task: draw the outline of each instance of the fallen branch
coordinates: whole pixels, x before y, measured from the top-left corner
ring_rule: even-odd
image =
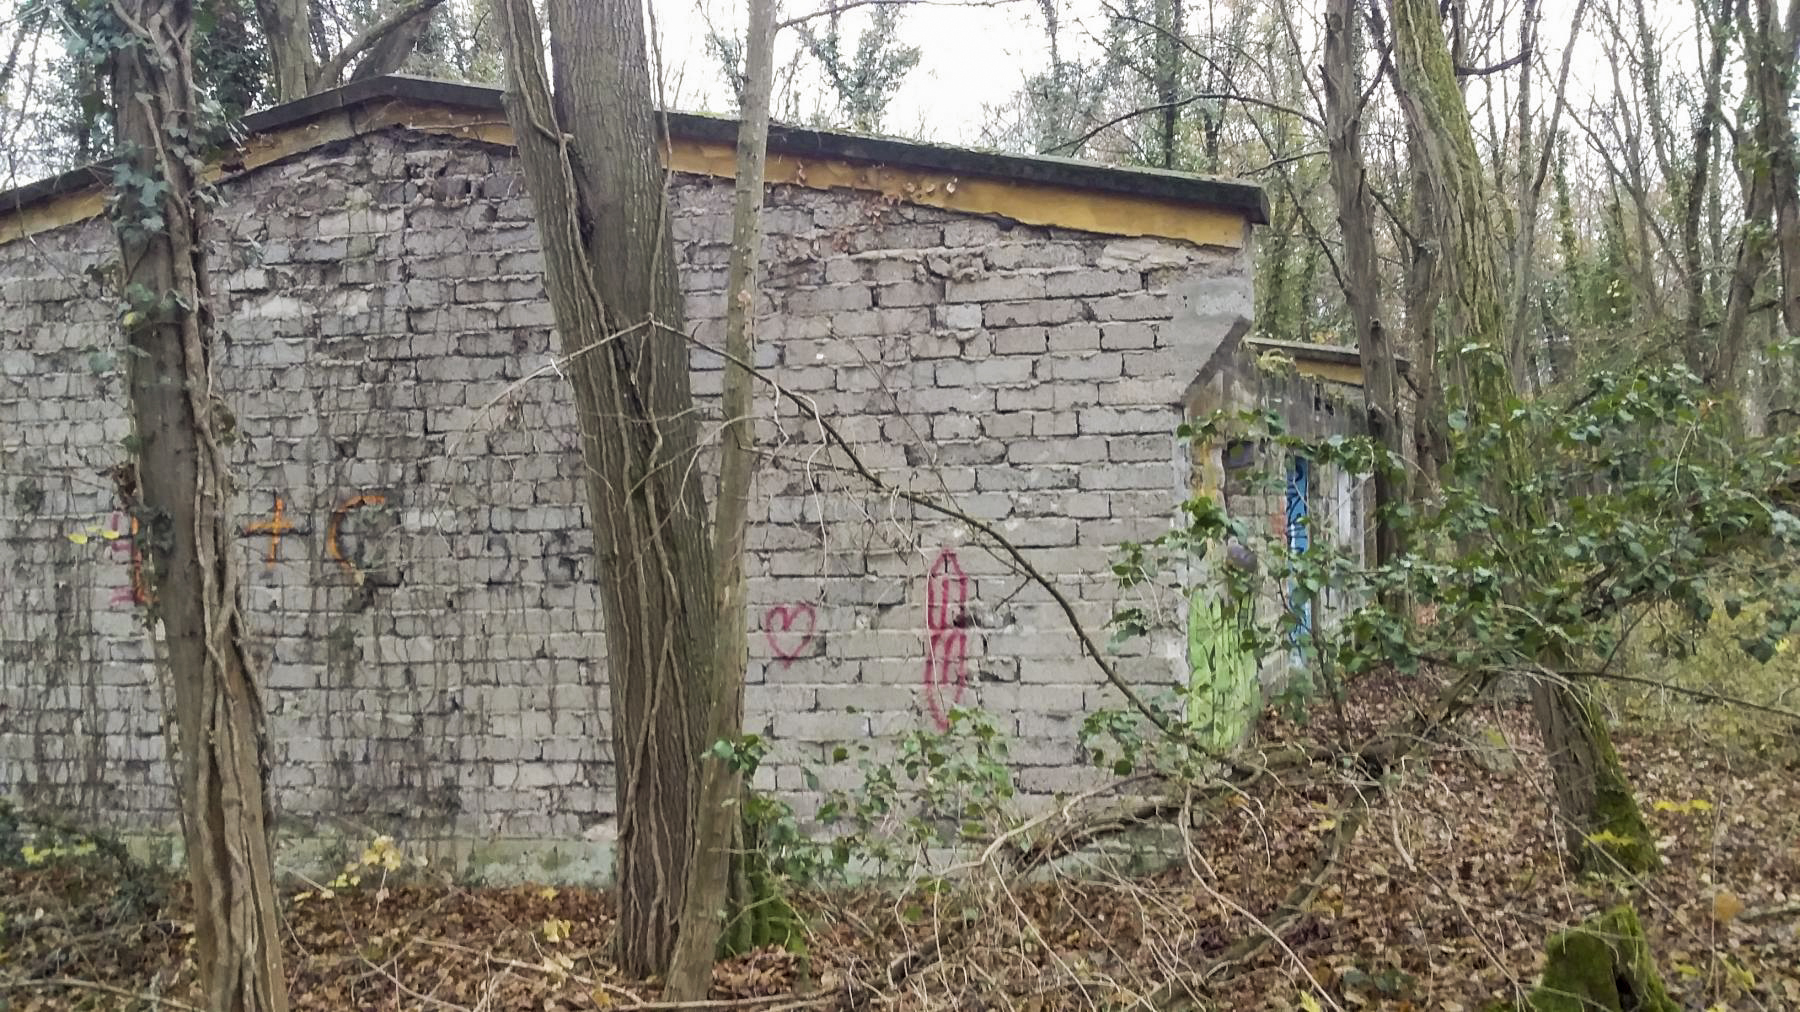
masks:
[[[758,1009],[762,1012],[786,1012],[790,1010],[817,1007],[838,996],[837,989],[821,989],[808,995],[798,996],[791,993],[786,994],[728,999],[706,999],[686,1001],[651,1001],[615,1006],[621,1012],[649,1012],[653,1010]]]
[[[149,1003],[153,1009],[165,1007],[183,1012],[203,1012],[200,1008],[177,1000],[91,981],[64,977],[0,982],[0,992],[20,990],[46,990],[66,988],[92,991]]]
[[[547,976],[564,976],[585,986],[601,989],[617,997],[629,1000],[633,1004],[616,1006],[620,1008],[648,1008],[653,1006],[645,1003],[641,995],[619,986],[557,967],[541,964],[536,964],[499,956],[454,943],[431,939],[413,939],[413,944],[461,952],[479,957],[490,963],[512,969],[529,970]]]

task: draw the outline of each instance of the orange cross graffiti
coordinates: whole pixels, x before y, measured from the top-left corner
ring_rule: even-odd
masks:
[[[351,576],[355,584],[360,587],[364,582],[365,576],[342,551],[339,541],[339,535],[342,523],[350,511],[361,507],[386,504],[386,496],[378,494],[365,494],[350,497],[339,504],[332,512],[327,530],[326,545],[329,555],[341,565]]]
[[[248,525],[245,529],[246,535],[265,534],[271,535],[266,557],[266,568],[272,568],[279,560],[280,545],[283,534],[295,530],[295,526],[285,518],[285,501],[279,495],[275,499],[272,519],[265,521],[261,521]]]

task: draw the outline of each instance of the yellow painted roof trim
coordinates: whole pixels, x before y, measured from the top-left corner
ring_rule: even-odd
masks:
[[[885,199],[976,215],[997,215],[1030,225],[1057,227],[1125,237],[1162,237],[1227,248],[1244,248],[1251,224],[1243,214],[1157,198],[1096,191],[1046,183],[1013,181],[825,157],[804,157],[772,151],[767,163],[767,181],[823,190],[845,188],[876,194]],[[323,145],[394,127],[512,147],[515,139],[507,120],[484,111],[422,102],[387,101],[360,108],[336,109],[298,125],[250,135],[230,162],[232,175],[291,158]],[[41,202],[0,213],[0,242],[8,242],[94,217],[103,212],[104,196],[98,184],[83,190],[56,195]],[[670,170],[732,179],[736,153],[730,144],[675,138],[665,155]],[[214,182],[227,173],[216,163],[206,174]]]

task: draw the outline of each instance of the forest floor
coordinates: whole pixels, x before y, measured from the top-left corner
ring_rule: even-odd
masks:
[[[720,965],[710,1008],[1126,1009],[1188,997],[1192,1007],[1223,1009],[1408,1009],[1476,1012],[1521,997],[1538,978],[1546,936],[1618,901],[1627,885],[1571,878],[1559,860],[1543,758],[1525,706],[1495,703],[1474,711],[1381,784],[1349,785],[1367,801],[1361,830],[1329,863],[1320,860],[1341,835],[1347,781],[1320,766],[1189,811],[1186,854],[1158,874],[972,875],[964,887],[910,894],[838,893],[795,898],[812,927],[806,957],[768,949]],[[1685,1009],[1800,1009],[1800,735],[1738,722],[1728,735],[1625,712],[1616,741],[1665,858],[1662,870],[1630,889],[1671,992]],[[657,1008],[655,983],[623,979],[606,961],[613,916],[606,892],[576,888],[471,888],[440,881],[374,881],[324,897],[290,891],[283,926],[291,1003],[297,1010]],[[0,1009],[182,1009],[197,1003],[182,885],[141,870],[128,871],[100,854],[35,853],[0,870]],[[1405,712],[1420,692],[1412,683],[1369,684],[1348,709],[1352,737]],[[1300,916],[1280,921],[1278,941],[1220,965],[1222,953],[1241,953],[1293,888],[1329,864]],[[1265,746],[1337,738],[1336,717],[1321,708],[1304,727],[1270,715],[1261,730]]]

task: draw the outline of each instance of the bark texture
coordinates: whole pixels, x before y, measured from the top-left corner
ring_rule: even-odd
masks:
[[[1331,0],[1326,13],[1324,76],[1327,142],[1331,167],[1331,178],[1343,242],[1343,291],[1356,333],[1371,433],[1398,462],[1405,450],[1399,407],[1397,368],[1392,346],[1380,316],[1373,209],[1361,146],[1361,93],[1357,72],[1359,52],[1355,4],[1349,0]],[[1398,557],[1402,549],[1392,510],[1406,500],[1402,477],[1380,468],[1373,477],[1376,506],[1376,562],[1381,565]]]
[[[1394,51],[1400,94],[1433,210],[1428,224],[1443,261],[1450,312],[1447,330],[1460,345],[1453,350],[1454,369],[1470,426],[1505,425],[1500,465],[1485,479],[1490,502],[1521,530],[1542,527],[1545,509],[1538,498],[1517,493],[1533,472],[1530,450],[1518,428],[1505,422],[1517,392],[1503,351],[1506,330],[1497,278],[1497,258],[1490,213],[1491,191],[1475,146],[1467,107],[1457,85],[1440,13],[1434,0],[1392,0]],[[1533,686],[1535,709],[1551,763],[1561,815],[1569,832],[1570,860],[1585,871],[1617,871],[1614,859],[1631,871],[1643,871],[1657,863],[1648,832],[1610,742],[1605,725],[1583,687],[1545,679]],[[1533,657],[1548,670],[1562,669],[1566,657]],[[1588,845],[1594,838],[1624,841],[1604,849]]]
[[[637,0],[555,0],[549,5],[555,89],[546,73],[539,26],[530,0],[508,0],[500,6],[507,54],[508,106],[538,221],[548,289],[575,394],[606,624],[613,746],[617,764],[619,965],[628,975],[664,974],[673,954],[693,841],[695,799],[717,616],[713,563],[695,457],[697,437],[661,166],[658,161],[644,27]]]
[[[266,43],[270,60],[276,102],[283,104],[309,95],[316,61],[311,44],[312,32],[310,0],[255,0],[255,8]]]
[[[766,155],[774,67],[775,0],[751,0],[736,163],[732,243],[727,277],[726,360],[722,394],[721,479],[714,510],[715,594],[719,608],[714,655],[707,692],[706,742],[733,741],[741,735],[745,669],[747,665],[747,586],[745,566],[750,492],[755,463],[751,364]],[[676,1002],[704,999],[710,989],[712,965],[727,917],[756,918],[767,910],[743,897],[731,904],[732,859],[755,862],[760,857],[744,844],[741,774],[733,765],[712,757],[702,763],[693,857],[689,870],[677,945],[665,995]]]
[[[151,619],[162,627],[172,691],[186,860],[194,896],[195,956],[208,1008],[214,1012],[280,1012],[286,1008],[269,843],[269,816],[264,781],[265,715],[243,644],[248,633],[241,609],[241,568],[229,506],[232,485],[222,444],[233,422],[211,379],[213,343],[199,213],[190,166],[199,160],[186,146],[202,134],[193,115],[192,6],[187,1],[125,0],[114,8],[137,43],[114,51],[110,68],[117,137],[130,180],[157,180],[160,188],[127,181],[114,196],[128,310],[123,320],[131,355],[129,382],[137,455],[136,543],[147,563]]]
[[[346,67],[361,57],[352,79],[361,79],[396,72],[414,49],[432,13],[444,0],[402,0],[387,7],[335,53],[327,54],[324,42],[315,52],[311,0],[255,0],[255,10],[269,52],[276,103],[290,102],[340,85]]]

